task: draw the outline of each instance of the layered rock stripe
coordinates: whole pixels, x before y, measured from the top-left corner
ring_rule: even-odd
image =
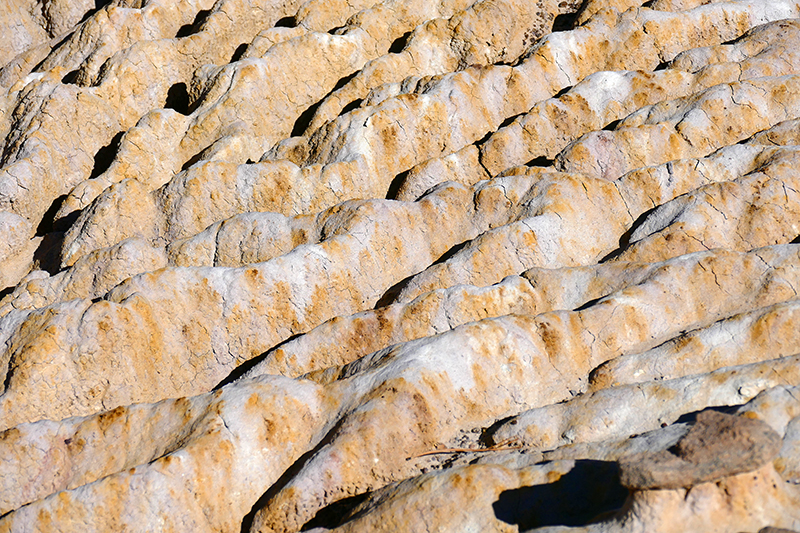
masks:
[[[367,531],[714,532],[800,531],[800,215],[800,2],[787,0],[478,0],[187,0],[9,1],[0,6],[0,516],[0,531]]]

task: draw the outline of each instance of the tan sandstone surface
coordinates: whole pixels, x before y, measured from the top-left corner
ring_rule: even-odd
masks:
[[[800,0],[109,0],[9,0],[0,5],[0,528],[0,532],[174,531],[271,532],[720,532],[800,531],[800,66]]]

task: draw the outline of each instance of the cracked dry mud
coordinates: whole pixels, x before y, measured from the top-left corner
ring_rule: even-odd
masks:
[[[109,1],[6,0],[0,11],[0,532],[171,531],[292,532],[357,531],[723,532],[800,531],[800,62],[800,0],[113,0]]]

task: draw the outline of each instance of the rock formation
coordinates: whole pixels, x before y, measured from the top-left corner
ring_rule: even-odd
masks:
[[[0,397],[0,532],[171,531],[297,532],[350,531],[727,532],[800,531],[800,106],[800,0],[305,0],[7,0],[0,8]]]

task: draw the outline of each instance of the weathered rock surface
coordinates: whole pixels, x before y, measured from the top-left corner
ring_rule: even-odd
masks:
[[[620,465],[620,481],[623,486],[633,489],[668,489],[685,488],[758,469],[776,456],[782,439],[764,422],[711,411],[700,412],[690,431],[676,443],[674,451],[666,450],[657,453],[628,456]]]
[[[439,0],[180,0],[45,1],[11,0],[0,6],[0,452],[0,531],[445,531],[720,532],[800,530],[800,180],[800,4],[793,0]]]

